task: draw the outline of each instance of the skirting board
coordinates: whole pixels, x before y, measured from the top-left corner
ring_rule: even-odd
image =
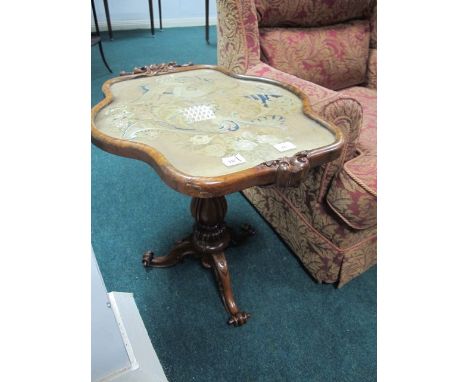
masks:
[[[148,16],[148,19],[138,20],[111,20],[112,31],[123,30],[150,29],[150,20]],[[205,26],[205,17],[198,17],[196,18],[184,18],[164,19],[163,17],[162,24],[163,28],[183,27],[196,26]],[[107,24],[105,20],[100,20],[98,24],[100,31],[107,31]],[[210,26],[216,25],[217,21],[217,17],[210,17],[209,20]],[[159,20],[156,14],[155,16],[154,21],[156,31],[159,29]],[[96,31],[94,25],[92,25],[92,32]]]
[[[110,292],[109,297],[115,316],[122,332],[127,349],[130,347],[129,356],[133,365],[137,365],[137,368],[133,368],[119,375],[113,376],[105,382],[168,382],[151,342],[136,305],[132,293],[114,292]]]

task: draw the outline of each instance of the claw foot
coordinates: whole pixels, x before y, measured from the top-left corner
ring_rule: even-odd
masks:
[[[240,326],[246,323],[249,318],[250,318],[250,314],[245,312],[237,312],[236,314],[232,315],[228,322],[229,325]]]

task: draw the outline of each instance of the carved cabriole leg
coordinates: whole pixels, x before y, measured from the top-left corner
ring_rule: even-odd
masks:
[[[191,236],[179,242],[178,242],[168,255],[155,257],[153,252],[149,251],[145,253],[143,257],[142,262],[145,267],[169,267],[175,265],[183,260],[187,256],[192,255],[196,255],[197,252],[195,251],[192,243]]]
[[[245,324],[250,315],[244,312],[240,312],[234,299],[227,263],[223,251],[229,244],[231,240],[231,232],[226,226],[224,220],[227,210],[227,203],[225,197],[204,199],[198,198],[192,198],[191,208],[192,214],[196,222],[194,230],[193,239],[194,247],[204,255],[201,260],[203,266],[212,268],[218,283],[218,285],[222,300],[226,309],[231,316],[228,323],[235,326],[239,326]]]
[[[250,314],[240,311],[234,299],[227,262],[224,253],[220,253],[211,255],[211,258],[213,266],[213,270],[215,274],[223,303],[224,303],[225,309],[232,315],[228,322],[230,325],[239,326],[245,324],[250,317]]]
[[[149,251],[144,254],[142,261],[145,267],[170,267],[182,261],[187,256],[193,256],[200,259],[202,266],[213,269],[218,285],[220,294],[226,310],[231,316],[228,322],[230,325],[239,326],[245,324],[250,316],[248,313],[240,311],[234,299],[229,273],[224,251],[230,244],[238,244],[255,233],[252,227],[245,225],[241,227],[241,233],[237,234],[226,226],[224,220],[227,210],[227,203],[225,197],[218,197],[214,198],[193,198],[191,202],[191,213],[195,220],[193,233],[187,238],[177,243],[167,256],[154,256],[153,252]]]

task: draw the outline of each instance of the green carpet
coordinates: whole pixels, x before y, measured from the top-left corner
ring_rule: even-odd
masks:
[[[274,381],[363,382],[376,380],[376,267],[339,290],[332,285],[320,285],[314,282],[288,248],[248,202],[239,193],[228,196],[229,207],[227,221],[233,225],[247,222],[255,226],[257,233],[254,239],[240,247],[229,249],[227,253],[236,299],[241,308],[251,313],[252,317],[243,327],[233,328],[226,324],[228,316],[222,306],[212,274],[195,261],[189,260],[174,268],[145,270],[141,264],[141,256],[147,249],[155,249],[156,254],[165,254],[174,242],[190,232],[192,224],[189,208],[190,198],[177,193],[165,185],[151,168],[145,163],[112,155],[92,147],[92,242],[108,291],[132,292],[157,354],[170,381]],[[145,64],[171,61],[216,64],[216,46],[205,44],[203,27],[166,29],[152,38],[149,31],[115,32],[114,41],[104,41],[104,50],[109,64],[115,73]],[[94,46],[92,53],[92,103],[97,103],[102,97],[100,86],[110,77],[101,61],[98,50]],[[212,41],[216,41],[216,30],[212,27]]]

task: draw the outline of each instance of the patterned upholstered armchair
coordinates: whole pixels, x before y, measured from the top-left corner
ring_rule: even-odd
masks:
[[[377,184],[376,177],[376,91],[377,86],[376,55],[376,0],[218,0],[218,64],[234,72],[271,78],[294,85],[307,94],[314,109],[324,118],[341,127],[346,137],[346,144],[342,156],[337,160],[312,170],[307,180],[298,188],[267,187],[246,189],[243,193],[289,245],[315,279],[321,282],[344,284],[360,274],[376,263]]]

